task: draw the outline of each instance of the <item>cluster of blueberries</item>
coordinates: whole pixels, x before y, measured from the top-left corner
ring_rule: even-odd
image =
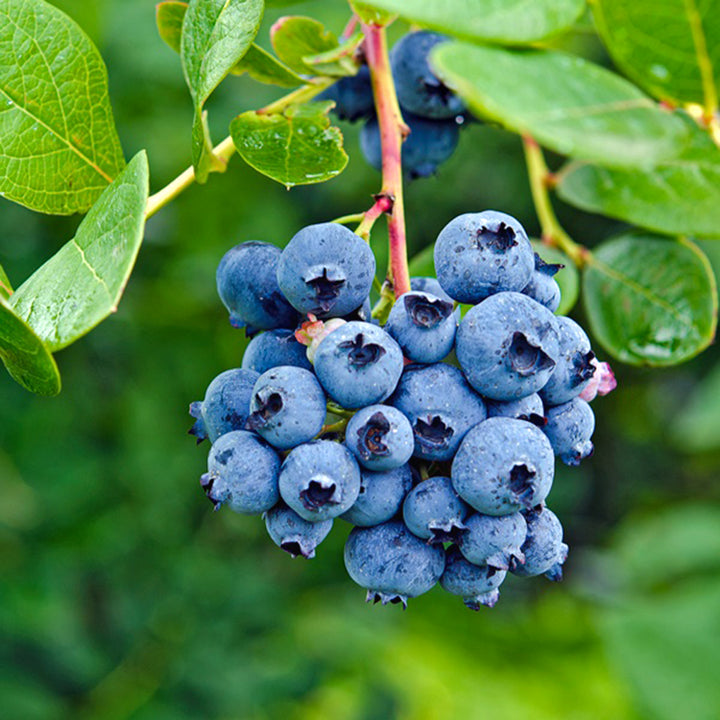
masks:
[[[192,403],[193,434],[212,443],[201,485],[216,509],[224,505],[241,514],[263,514],[270,538],[290,555],[311,558],[337,517],[354,525],[345,545],[345,564],[352,579],[368,590],[368,600],[397,603],[426,592],[437,583],[473,608],[496,603],[506,573],[560,579],[567,552],[559,520],[544,504],[553,482],[554,456],[573,466],[592,453],[593,411],[581,395],[592,400],[597,364],[585,332],[571,319],[555,315],[561,292],[553,276],[560,266],[548,265],[535,254],[522,226],[507,214],[487,211],[456,216],[440,233],[434,249],[437,278],[414,278],[411,290],[397,298],[383,327],[368,312],[376,261],[367,243],[343,225],[328,222],[302,228],[283,250],[265,242],[245,242],[229,250],[217,268],[217,289],[234,325],[254,334],[239,368],[225,371],[212,381],[202,402]],[[470,306],[461,318],[460,303]]]
[[[460,129],[466,119],[466,109],[463,103],[433,72],[427,59],[432,47],[448,39],[444,36],[430,31],[418,31],[406,35],[397,42],[390,54],[391,69],[403,118],[410,131],[402,146],[402,163],[404,172],[409,179],[431,176],[453,153],[458,143]],[[336,103],[334,111],[338,118],[352,122],[366,120],[361,132],[361,149],[370,165],[380,170],[382,161],[379,124],[376,117],[369,70],[364,64],[356,75],[343,78],[319,96],[318,100],[332,100]]]

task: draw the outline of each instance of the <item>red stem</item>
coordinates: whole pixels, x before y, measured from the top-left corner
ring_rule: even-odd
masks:
[[[392,209],[388,219],[390,264],[388,271],[388,279],[392,286],[396,298],[410,290],[404,211],[401,154],[401,149],[404,136],[407,132],[398,103],[388,55],[387,41],[384,26],[362,24],[365,37],[365,53],[370,72],[380,132],[382,157],[382,191],[379,195],[387,195],[392,201]]]

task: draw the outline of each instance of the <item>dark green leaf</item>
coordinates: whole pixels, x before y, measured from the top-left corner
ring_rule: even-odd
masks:
[[[116,309],[130,274],[142,241],[148,192],[148,166],[145,152],[141,151],[103,194],[81,223],[75,237],[32,275],[10,298],[10,304],[16,314],[27,322],[51,351],[62,349],[89,331]]]
[[[561,293],[561,302],[555,314],[565,315],[572,309],[577,301],[579,292],[579,274],[575,265],[565,254],[556,248],[547,245],[538,240],[531,240],[535,252],[546,262],[552,264],[560,264],[565,266],[554,276],[560,287]]]
[[[96,48],[78,25],[63,13],[43,0],[1,0],[0,5],[0,195],[37,211],[54,214],[69,214],[86,211],[123,167],[124,161],[109,102],[106,68]]]
[[[193,161],[196,171],[196,180],[204,183],[209,172],[222,170],[225,165],[214,157],[203,111],[204,104],[212,92],[246,53],[258,31],[264,8],[263,0],[191,0],[182,25],[181,46],[181,58],[186,79],[195,107],[192,138]]]
[[[625,0],[597,0],[591,4],[596,25],[615,63],[637,83],[655,97],[669,101],[700,103],[712,108],[717,105],[718,87],[720,79],[720,7],[715,1],[701,2],[694,0],[654,0],[650,2],[629,2]]]
[[[304,61],[305,56],[312,56],[334,50],[339,44],[334,34],[326,30],[322,24],[315,19],[299,16],[288,16],[279,19],[273,26],[271,30],[271,41],[277,55],[287,66],[296,72],[303,73],[314,73],[315,69]]]
[[[8,299],[12,292],[12,287],[10,282],[2,266],[0,266],[0,298],[4,299]]]
[[[0,357],[9,373],[17,382],[30,391],[42,395],[57,395],[61,388],[60,376],[53,357],[37,336],[11,309],[2,295],[0,295]]]
[[[516,44],[534,42],[569,28],[579,17],[585,6],[584,0],[498,0],[363,0],[363,4],[397,14],[408,20],[445,33],[473,41]]]
[[[289,187],[296,185],[323,182],[339,174],[347,164],[348,158],[343,148],[341,131],[336,127],[331,127],[327,114],[332,105],[329,101],[289,107],[283,114],[263,114],[251,111],[242,114],[232,121],[230,128],[234,143],[241,157],[256,170]]]
[[[678,156],[646,171],[611,169],[582,164],[568,166],[567,171],[560,173],[559,195],[567,202],[588,211],[602,213],[649,229],[668,234],[720,235],[720,151],[707,134],[691,122],[690,134],[691,142]]]
[[[714,337],[717,319],[717,293],[714,276],[707,259],[695,245],[687,241],[637,234],[627,234],[604,243],[595,250],[584,274],[583,296],[592,331],[602,346],[618,359],[633,365],[665,366],[677,364],[694,356],[709,345]]]
[[[555,51],[532,50],[512,51],[452,42],[438,45],[433,53],[433,62],[440,74],[467,102],[476,113],[500,122],[515,132],[531,135],[542,144],[560,153],[610,166],[648,166],[678,153],[687,134],[682,121],[657,105],[634,86],[615,74],[579,57]]]

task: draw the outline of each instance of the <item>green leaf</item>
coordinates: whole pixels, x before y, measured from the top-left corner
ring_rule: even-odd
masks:
[[[583,297],[592,332],[607,351],[620,360],[635,365],[668,366],[688,360],[707,347],[713,341],[717,320],[717,293],[714,275],[707,259],[698,247],[687,241],[638,234],[623,235],[604,243],[594,250],[584,274]]]
[[[650,2],[629,2],[625,0],[596,0],[592,4],[595,23],[614,61],[619,68],[653,96],[673,102],[694,102],[716,109],[720,74],[720,8],[716,2],[698,2],[694,0],[654,0]]]
[[[495,0],[363,0],[363,4],[397,14],[409,21],[461,38],[473,41],[516,44],[534,42],[568,29],[580,16],[586,4],[583,0]]]
[[[116,309],[130,274],[142,241],[148,192],[148,166],[145,152],[141,151],[103,194],[81,223],[75,236],[29,278],[10,298],[10,304],[16,314],[30,326],[52,352],[70,344],[93,328]]]
[[[686,404],[672,419],[670,429],[670,435],[678,449],[685,452],[694,453],[717,451],[720,446],[720,434],[717,429],[720,425],[720,365],[716,365],[712,372],[696,385],[689,397]]]
[[[424,248],[409,261],[409,272],[412,277],[436,277],[434,262],[434,242]]]
[[[364,2],[358,2],[352,1],[351,6],[354,12],[361,21],[367,24],[388,25],[391,21],[395,19],[396,15],[376,8]]]
[[[305,62],[304,57],[313,56],[336,49],[339,44],[335,35],[325,29],[321,23],[314,19],[300,16],[288,16],[280,18],[271,28],[271,42],[278,57],[289,67],[296,72],[303,73],[315,73],[315,68]]]
[[[55,395],[60,392],[61,384],[59,372],[53,357],[35,333],[10,308],[4,297],[0,295],[0,357],[9,373],[15,380],[29,391],[42,395]]]
[[[269,53],[257,45],[251,44],[243,58],[231,68],[230,74],[239,75],[246,73],[259,82],[291,88],[302,84],[303,80]],[[174,0],[158,3],[156,7],[156,20],[160,36],[167,43],[170,48],[179,53],[181,45],[181,30],[184,17],[188,6],[186,2],[178,2]]]
[[[124,161],[109,101],[106,68],[98,51],[78,25],[62,12],[43,0],[0,0],[0,194],[33,210],[53,214],[69,214],[86,211],[123,167]]]
[[[7,300],[12,293],[12,287],[7,275],[4,270],[0,264],[0,298]]]
[[[193,162],[196,172],[196,180],[204,183],[209,172],[223,170],[225,165],[214,156],[203,108],[211,93],[246,53],[258,31],[264,8],[263,0],[191,0],[182,25],[181,46],[181,59],[186,79],[195,107],[192,137]]]
[[[565,265],[554,277],[560,287],[561,293],[561,302],[556,312],[559,315],[565,315],[572,309],[577,301],[579,293],[579,273],[572,260],[557,248],[551,247],[538,240],[530,240],[534,250],[546,263]]]
[[[341,131],[336,127],[331,127],[328,114],[333,102],[316,102],[288,107],[283,114],[263,114],[252,111],[241,114],[232,121],[230,131],[235,145],[241,157],[256,170],[289,187],[296,185],[323,182],[339,174],[346,166],[348,158],[343,148]]]
[[[647,171],[611,169],[582,164],[568,166],[566,171],[559,173],[558,193],[563,200],[584,210],[600,213],[666,234],[720,235],[720,151],[707,134],[690,121],[690,144],[675,158],[666,161]]]
[[[358,72],[358,65],[354,59],[354,55],[364,38],[363,32],[358,32],[340,45],[328,51],[314,55],[304,56],[302,59],[305,65],[311,68],[312,74],[339,77],[354,75]]]
[[[686,129],[682,121],[657,105],[637,88],[617,75],[579,57],[556,51],[531,50],[515,51],[453,43],[437,45],[431,56],[440,76],[464,98],[474,112],[500,122],[513,131],[529,135],[556,152],[610,166],[648,166],[677,154],[686,136]]]

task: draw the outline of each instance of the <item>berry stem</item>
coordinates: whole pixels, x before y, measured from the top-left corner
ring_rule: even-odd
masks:
[[[301,103],[310,100],[335,82],[339,78],[313,78],[305,84],[266,106],[256,111],[259,114],[274,114],[281,113],[292,104]],[[147,219],[178,196],[195,182],[195,173],[194,168],[190,166],[178,176],[159,191],[149,197],[145,215]],[[213,149],[213,153],[225,166],[236,150],[231,136],[228,136]]]
[[[541,148],[533,138],[524,134],[523,143],[531,191],[537,215],[541,225],[543,243],[559,248],[568,256],[577,267],[582,267],[590,258],[590,251],[583,246],[573,241],[560,224],[555,214],[550,198],[549,189],[553,177],[548,168]]]
[[[382,190],[380,194],[392,199],[392,209],[389,215],[388,226],[390,260],[387,279],[396,298],[410,290],[410,281],[407,254],[403,193],[401,154],[402,142],[408,128],[403,121],[397,98],[389,61],[387,40],[384,26],[363,23],[362,27],[365,38],[365,54],[370,72],[380,132],[382,157]]]
[[[375,222],[382,214],[391,212],[393,208],[393,199],[386,194],[380,194],[375,197],[375,202],[363,215],[360,223],[354,232],[368,243],[370,234]]]

